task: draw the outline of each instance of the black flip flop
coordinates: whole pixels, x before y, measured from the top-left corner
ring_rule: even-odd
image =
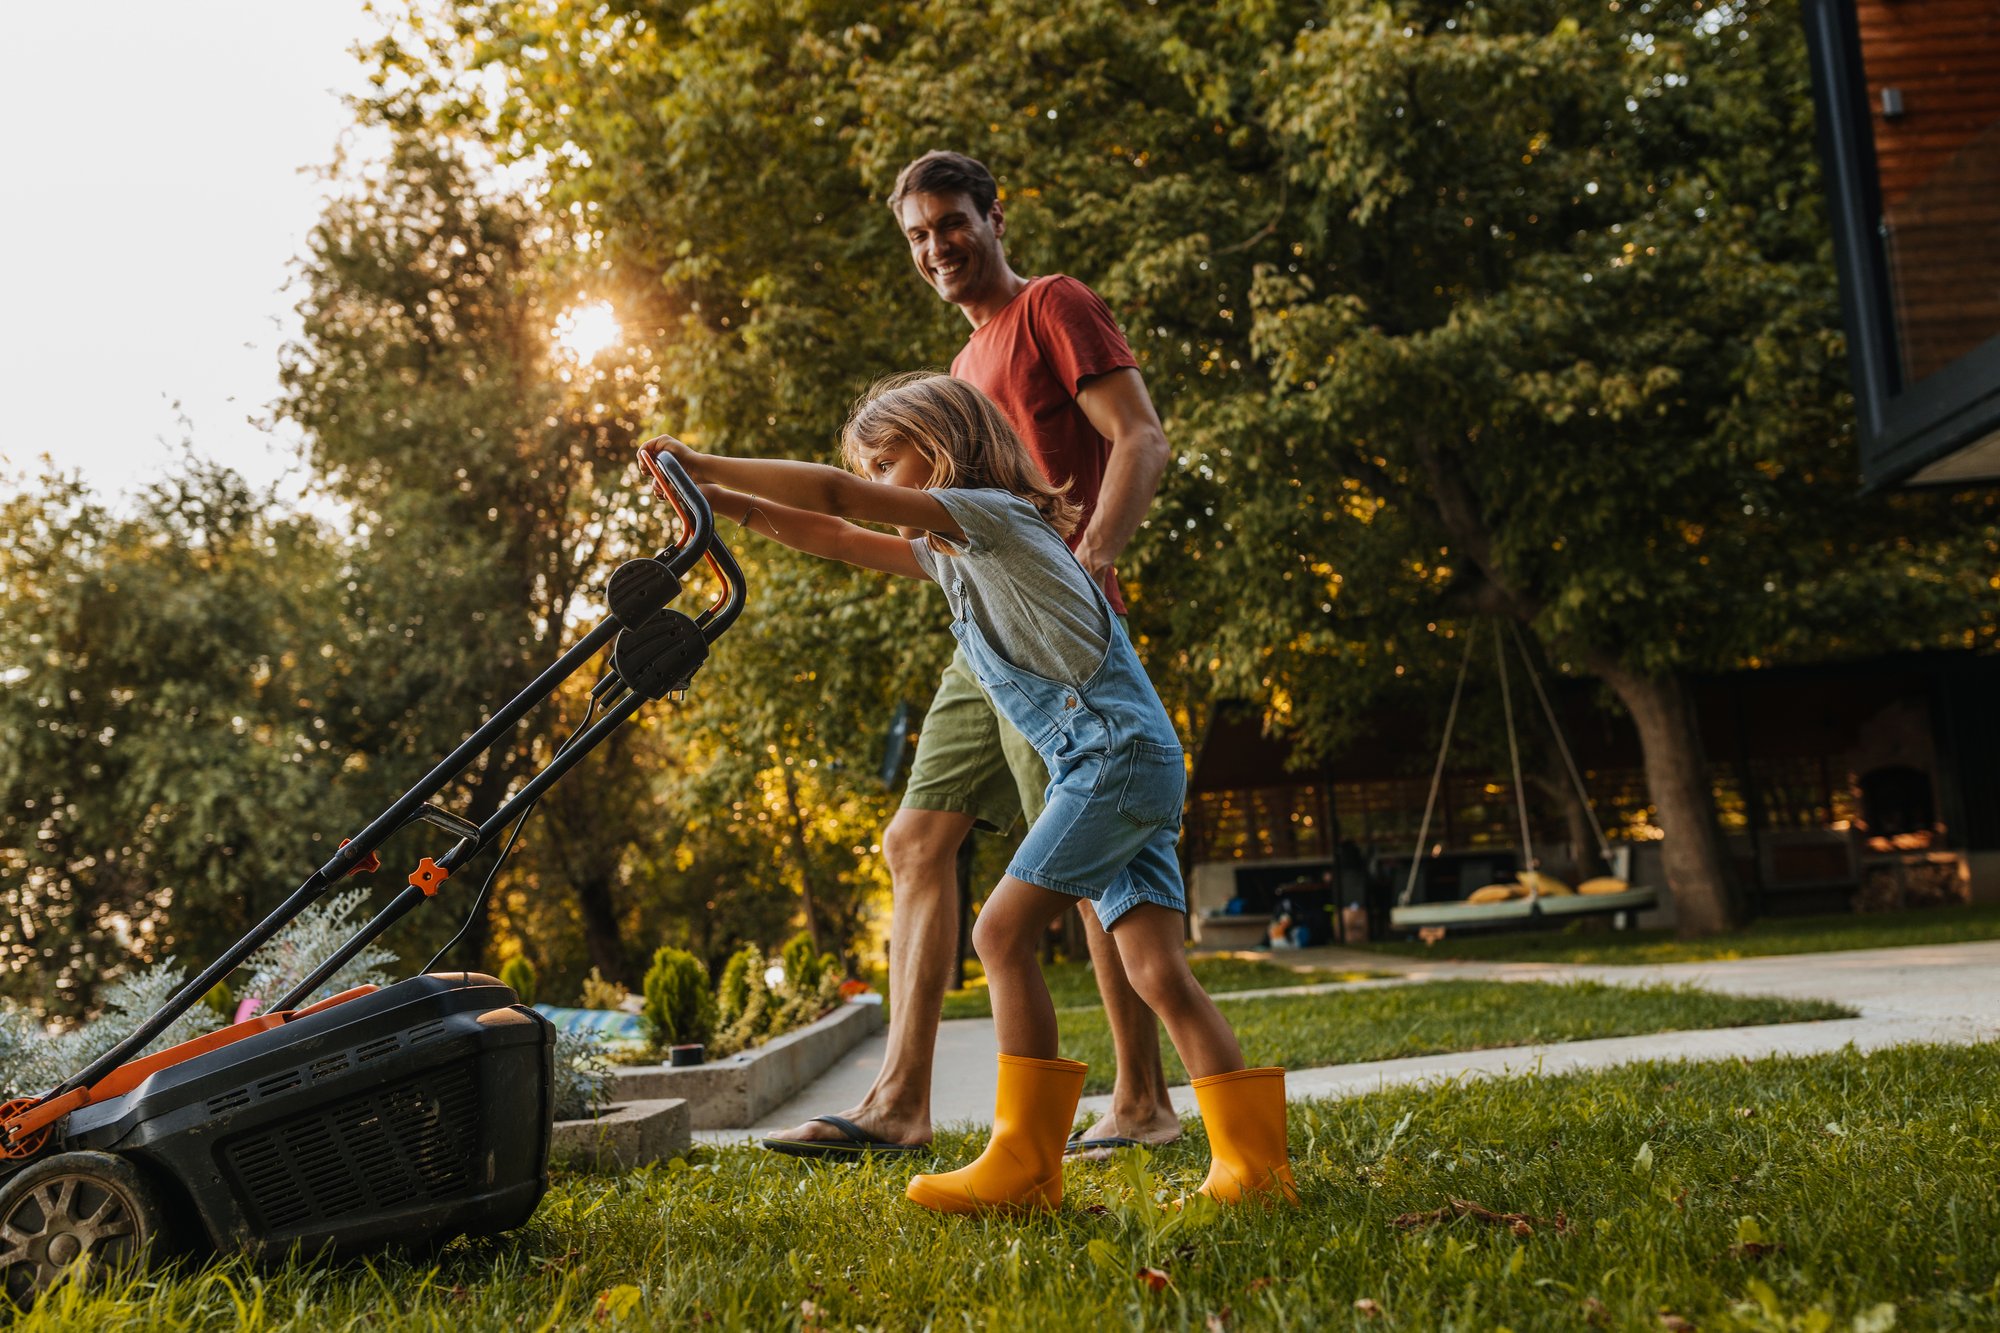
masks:
[[[1085,1130],[1079,1129],[1071,1134],[1065,1144],[1064,1157],[1074,1157],[1087,1152],[1105,1151],[1133,1147],[1155,1148],[1167,1146],[1151,1144],[1133,1138],[1110,1136],[1086,1141],[1083,1137]]]
[[[903,1156],[923,1151],[929,1145],[892,1142],[876,1139],[852,1121],[832,1114],[812,1117],[813,1122],[829,1124],[845,1136],[845,1140],[795,1140],[767,1137],[760,1141],[762,1148],[783,1154],[810,1159],[858,1160],[868,1156]]]

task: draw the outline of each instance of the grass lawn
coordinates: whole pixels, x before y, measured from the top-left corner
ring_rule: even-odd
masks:
[[[1894,914],[1855,914],[1763,919],[1729,935],[1694,941],[1679,941],[1667,930],[1613,932],[1573,930],[1497,935],[1450,935],[1434,946],[1395,940],[1356,947],[1366,950],[1408,956],[1481,961],[1521,961],[1607,964],[1669,963],[2000,939],[2000,905],[1920,909]]]
[[[1250,1065],[1277,1064],[1301,1068],[1450,1052],[1660,1032],[1852,1017],[1854,1011],[1822,1001],[1722,995],[1688,986],[1627,987],[1594,982],[1564,984],[1449,980],[1316,995],[1251,998],[1222,1004]],[[1109,1092],[1114,1065],[1108,1022],[1100,1007],[1064,1011],[1060,1016],[1063,1055],[1090,1063],[1085,1092]],[[1169,1083],[1185,1083],[1185,1070],[1163,1036],[1162,1047]]]
[[[528,1227],[503,1238],[453,1244],[436,1260],[288,1266],[261,1276],[236,1261],[92,1295],[69,1291],[15,1325],[20,1329],[249,1331],[647,1329],[1367,1329],[1875,1330],[2000,1327],[2000,1046],[1847,1053],[1782,1061],[1637,1066],[1559,1078],[1492,1081],[1293,1106],[1292,1146],[1304,1204],[1293,1210],[1159,1210],[1152,1197],[1193,1187],[1206,1163],[1199,1130],[1150,1162],[1068,1169],[1068,1198],[1059,1214],[1019,1221],[934,1217],[898,1197],[908,1175],[932,1162],[819,1168],[746,1148],[699,1154],[694,1163],[616,1177],[564,1176]],[[1524,1216],[1520,1226],[1459,1214],[1453,1200]],[[961,1162],[977,1140],[942,1142],[944,1160]]]
[[[1298,969],[1272,962],[1234,957],[1209,957],[1190,960],[1194,974],[1210,994],[1363,980],[1388,974],[1376,972],[1309,968]],[[1099,1006],[1100,1002],[1094,974],[1083,962],[1063,962],[1044,966],[1044,973],[1058,1009]],[[977,974],[976,964],[968,967],[974,974],[967,988],[946,994],[943,1011],[944,1019],[991,1017],[991,1007],[983,975]]]

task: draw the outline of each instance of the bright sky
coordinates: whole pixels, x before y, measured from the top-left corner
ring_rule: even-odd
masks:
[[[278,349],[297,326],[284,285],[318,213],[325,186],[310,171],[329,162],[350,119],[339,97],[365,86],[349,47],[379,30],[360,0],[100,0],[83,24],[73,8],[56,3],[10,6],[8,75],[0,81],[0,122],[12,127],[0,240],[7,270],[0,288],[0,478],[38,470],[42,453],[111,496],[161,474],[181,439],[259,482],[274,480],[295,459],[295,435],[252,425],[277,393]]]

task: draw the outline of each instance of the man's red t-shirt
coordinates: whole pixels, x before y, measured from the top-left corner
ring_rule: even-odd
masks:
[[[1083,283],[1062,274],[1035,278],[989,322],[974,331],[951,365],[951,373],[986,392],[1021,436],[1046,476],[1056,484],[1070,483],[1069,497],[1082,505],[1084,518],[1068,541],[1073,549],[1088,525],[1097,506],[1110,446],[1076,403],[1075,393],[1084,379],[1138,364],[1105,303]],[[1105,591],[1114,611],[1123,615],[1126,609],[1113,570],[1106,575]]]

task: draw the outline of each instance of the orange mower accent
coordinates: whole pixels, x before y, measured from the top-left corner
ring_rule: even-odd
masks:
[[[329,1009],[346,1002],[372,993],[380,988],[371,983],[348,989],[290,1013],[289,1018],[293,1019],[300,1018]]]
[[[371,851],[366,858],[356,863],[347,873],[350,877],[357,875],[378,871],[382,864],[379,855]],[[350,844],[353,839],[343,839],[339,846],[344,847]]]
[[[134,1089],[154,1073],[282,1025],[298,1017],[322,1011],[373,992],[379,988],[370,984],[349,989],[300,1010],[258,1015],[222,1029],[184,1041],[152,1055],[116,1067],[96,1083],[45,1101],[23,1097],[0,1104],[0,1127],[8,1135],[0,1144],[0,1161],[32,1157],[44,1145],[54,1123],[72,1111],[122,1095]]]
[[[17,1160],[34,1157],[46,1143],[51,1131],[50,1126],[44,1125],[38,1129],[11,1135],[0,1141],[0,1160]],[[6,1124],[11,1131],[13,1118],[35,1107],[35,1098],[16,1098],[0,1103],[0,1124]]]
[[[434,896],[442,885],[450,876],[450,870],[440,866],[431,858],[425,857],[420,862],[419,868],[411,874],[408,881],[411,886],[421,889],[427,897]]]

